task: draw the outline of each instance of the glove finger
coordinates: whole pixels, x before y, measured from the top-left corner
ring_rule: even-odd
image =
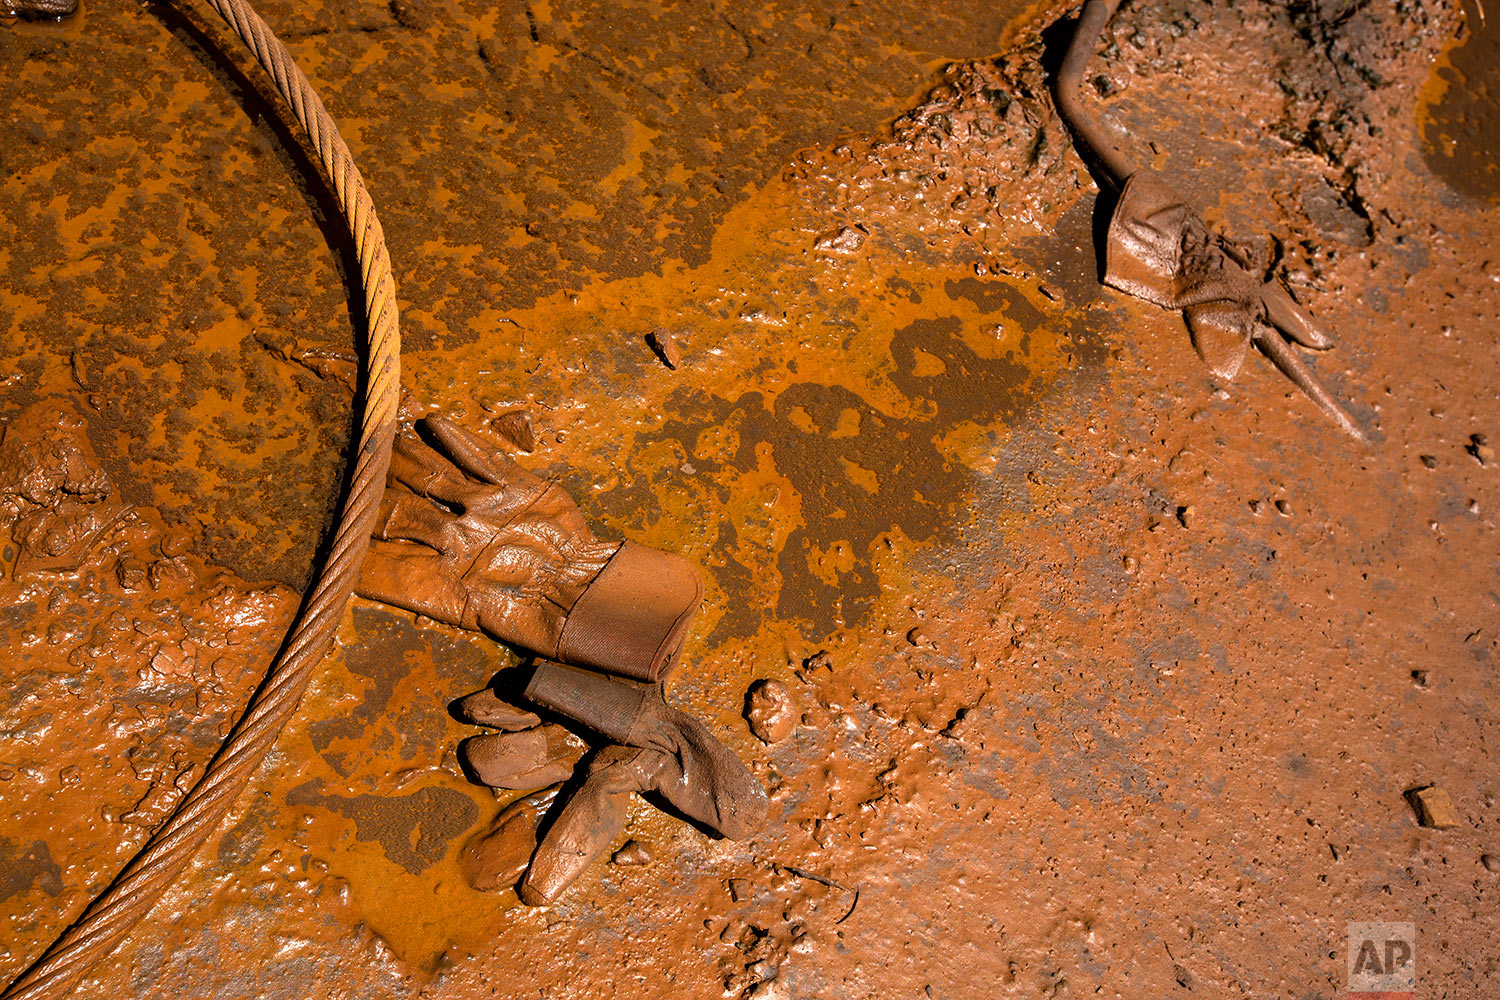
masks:
[[[460,426],[443,417],[434,415],[425,419],[422,424],[438,441],[451,460],[472,477],[495,486],[526,486],[539,481],[538,477],[522,468],[503,452],[488,445]]]
[[[540,791],[520,798],[506,806],[489,826],[468,841],[460,853],[460,866],[469,885],[478,891],[500,891],[514,886],[524,872],[537,845],[537,833],[542,817],[554,802],[561,786],[553,785]]]
[[[372,542],[363,564],[355,590],[360,596],[412,611],[449,624],[461,625],[466,599],[464,588],[448,575],[443,557],[433,554],[424,548],[405,542],[377,541]]]
[[[1196,350],[1204,362],[1215,375],[1226,381],[1233,381],[1242,366],[1252,334],[1251,321],[1242,306],[1234,302],[1219,300],[1185,307],[1184,314]]]
[[[752,835],[764,827],[768,811],[768,800],[764,789],[740,759],[710,732],[701,722],[678,710],[668,708],[668,723],[675,731],[678,753],[667,758],[674,766],[663,767],[652,786],[677,809],[723,836],[738,840]]]
[[[453,515],[405,489],[387,489],[384,494],[377,519],[375,537],[384,540],[406,540],[420,543],[439,552],[444,551],[443,540]]]
[[[461,471],[439,453],[414,437],[402,434],[393,446],[389,477],[419,496],[434,498],[445,503],[467,507],[473,499],[476,488]]]
[[[491,688],[486,687],[461,699],[456,706],[456,712],[463,719],[471,723],[514,732],[541,725],[541,718],[535,713],[521,709],[499,698]]]
[[[626,823],[630,788],[624,787],[616,770],[629,766],[627,758],[619,763],[597,768],[566,804],[544,836],[517,891],[522,901],[535,906],[554,902],[592,864],[604,853]]]
[[[586,749],[586,744],[560,726],[552,724],[518,732],[488,734],[465,739],[460,746],[460,758],[470,773],[480,782],[493,788],[531,790],[568,779]]]
[[[1326,350],[1335,345],[1333,339],[1300,304],[1295,301],[1278,281],[1265,282],[1261,290],[1261,300],[1270,321],[1294,341],[1306,347],[1318,350]]]
[[[1266,334],[1257,338],[1258,343],[1279,369],[1344,431],[1362,443],[1369,440],[1353,419],[1323,386],[1282,337],[1275,330],[1268,330]]]

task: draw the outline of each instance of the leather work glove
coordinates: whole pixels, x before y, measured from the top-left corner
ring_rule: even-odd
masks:
[[[1107,232],[1104,283],[1165,308],[1182,310],[1196,351],[1214,373],[1227,381],[1237,376],[1251,342],[1260,345],[1284,373],[1347,432],[1362,439],[1363,433],[1288,347],[1282,335],[1306,347],[1323,351],[1334,342],[1277,281],[1264,279],[1264,271],[1241,246],[1210,231],[1167,180],[1153,171],[1140,169],[1126,179]]]
[[[681,814],[720,835],[741,840],[764,825],[768,804],[764,790],[744,765],[697,720],[666,705],[657,686],[624,681],[556,663],[539,663],[525,694],[530,701],[581,723],[611,742],[587,761],[585,778],[548,824],[540,813],[552,807],[551,791],[529,796],[507,807],[488,829],[473,838],[463,851],[466,878],[474,888],[488,891],[511,887],[521,872],[517,859],[524,853],[531,859],[516,890],[523,901],[535,906],[553,902],[604,853],[625,825],[631,794],[656,792]],[[541,726],[467,740],[462,751],[470,773],[491,787],[522,788],[528,779],[535,784],[563,779],[549,768],[559,761],[556,745],[542,733],[556,725]],[[471,722],[513,729],[539,717],[507,705],[486,689],[459,702],[458,714]],[[472,748],[486,740],[506,741],[504,752],[476,754]],[[538,828],[546,833],[537,845]]]
[[[1155,172],[1140,167],[1086,107],[1081,97],[1088,63],[1104,29],[1120,5],[1120,0],[1086,0],[1078,18],[1075,33],[1053,82],[1056,106],[1083,154],[1097,162],[1103,182],[1121,191],[1107,233],[1104,283],[1168,309],[1182,309],[1197,352],[1215,374],[1228,381],[1238,373],[1250,343],[1255,342],[1287,377],[1346,432],[1361,441],[1367,438],[1286,341],[1286,337],[1310,349],[1328,349],[1333,343],[1300,305],[1235,243],[1210,231],[1196,213],[1182,201],[1172,183]]]
[[[698,720],[666,704],[659,687],[621,682],[600,674],[556,663],[541,662],[537,667],[524,695],[533,703],[578,721],[610,742],[652,751],[665,759],[653,772],[651,786],[683,814],[729,839],[744,839],[764,826],[769,802],[764,790],[736,755],[727,748]]]
[[[511,458],[443,417],[432,415],[396,438],[387,488],[357,590],[360,595],[410,610],[449,624],[485,632],[499,640],[556,660],[655,682],[677,654],[687,625],[702,597],[700,575],[686,559],[642,545],[601,540],[592,533],[571,497],[559,486],[520,467]]]

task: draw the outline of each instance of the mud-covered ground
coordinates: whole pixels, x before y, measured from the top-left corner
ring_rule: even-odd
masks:
[[[601,864],[549,909],[468,887],[457,856],[503,804],[460,772],[450,703],[516,659],[486,639],[358,600],[291,727],[199,860],[77,995],[917,998],[1220,996],[1336,997],[1344,987],[1350,921],[1414,921],[1420,997],[1487,997],[1500,978],[1500,772],[1497,768],[1500,218],[1495,22],[1446,2],[1127,2],[1090,70],[1090,95],[1139,159],[1172,174],[1214,225],[1269,249],[1292,290],[1339,338],[1311,363],[1372,439],[1352,442],[1257,355],[1232,385],[1214,384],[1178,316],[1098,285],[1098,187],[1055,115],[1045,82],[1069,36],[1068,3],[469,3],[267,0],[259,7],[321,92],[361,165],[389,236],[407,341],[403,382],[421,402],[487,434],[495,417],[526,408],[538,432],[527,465],[562,479],[600,530],[686,553],[709,582],[671,698],[712,725],[771,791],[771,823],[748,842],[720,841],[636,801],[626,834],[649,849],[649,865]],[[64,25],[0,20],[0,532],[0,976],[9,981],[102,889],[200,772],[276,650],[334,508],[351,401],[328,356],[352,351],[348,249],[330,203],[253,67],[205,7],[89,1]],[[745,690],[759,677],[785,682],[800,713],[792,735],[767,745],[747,728]],[[1449,793],[1456,826],[1422,827],[1408,793],[1428,785]],[[647,345],[651,334],[681,346],[675,370]]]

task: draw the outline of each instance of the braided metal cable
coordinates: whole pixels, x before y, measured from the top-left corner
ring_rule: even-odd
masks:
[[[306,131],[339,202],[360,260],[368,340],[360,405],[362,413],[352,480],[340,511],[332,547],[282,649],[246,709],[201,778],[114,881],[44,953],[0,994],[0,1000],[40,1000],[61,997],[155,904],[228,811],[292,714],[344,613],[365,553],[387,474],[398,409],[400,336],[394,282],[382,230],[351,154],[312,87],[287,50],[245,0],[207,0],[252,51]]]

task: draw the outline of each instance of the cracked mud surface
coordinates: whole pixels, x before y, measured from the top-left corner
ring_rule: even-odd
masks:
[[[261,5],[339,121],[382,213],[403,304],[406,385],[423,401],[497,440],[527,408],[535,447],[520,460],[559,478],[602,532],[684,552],[703,568],[709,589],[672,694],[747,760],[772,795],[770,826],[746,843],[719,842],[639,801],[615,849],[637,843],[544,910],[469,888],[460,853],[506,803],[463,777],[450,703],[516,660],[491,642],[361,601],[275,752],[197,862],[78,995],[879,997],[1338,996],[1348,921],[1415,921],[1419,996],[1481,997],[1500,980],[1496,698],[1500,271],[1492,26],[1448,3],[1127,3],[1093,65],[1091,99],[1229,235],[1268,242],[1290,287],[1339,340],[1310,362],[1375,440],[1354,446],[1257,356],[1229,387],[1204,372],[1179,317],[1097,285],[1094,183],[1053,112],[1045,80],[1067,37],[1066,4],[448,5],[401,0]],[[339,226],[235,44],[199,9],[96,3],[64,25],[0,21],[0,214],[14,238],[0,243],[0,634],[8,651],[0,711],[0,971],[13,976],[108,882],[200,771],[275,651],[334,505],[350,400],[328,357],[353,345]],[[1424,828],[1404,793],[1430,784],[1450,795],[1458,824]],[[777,682],[775,740],[751,733],[746,692],[757,679]]]

